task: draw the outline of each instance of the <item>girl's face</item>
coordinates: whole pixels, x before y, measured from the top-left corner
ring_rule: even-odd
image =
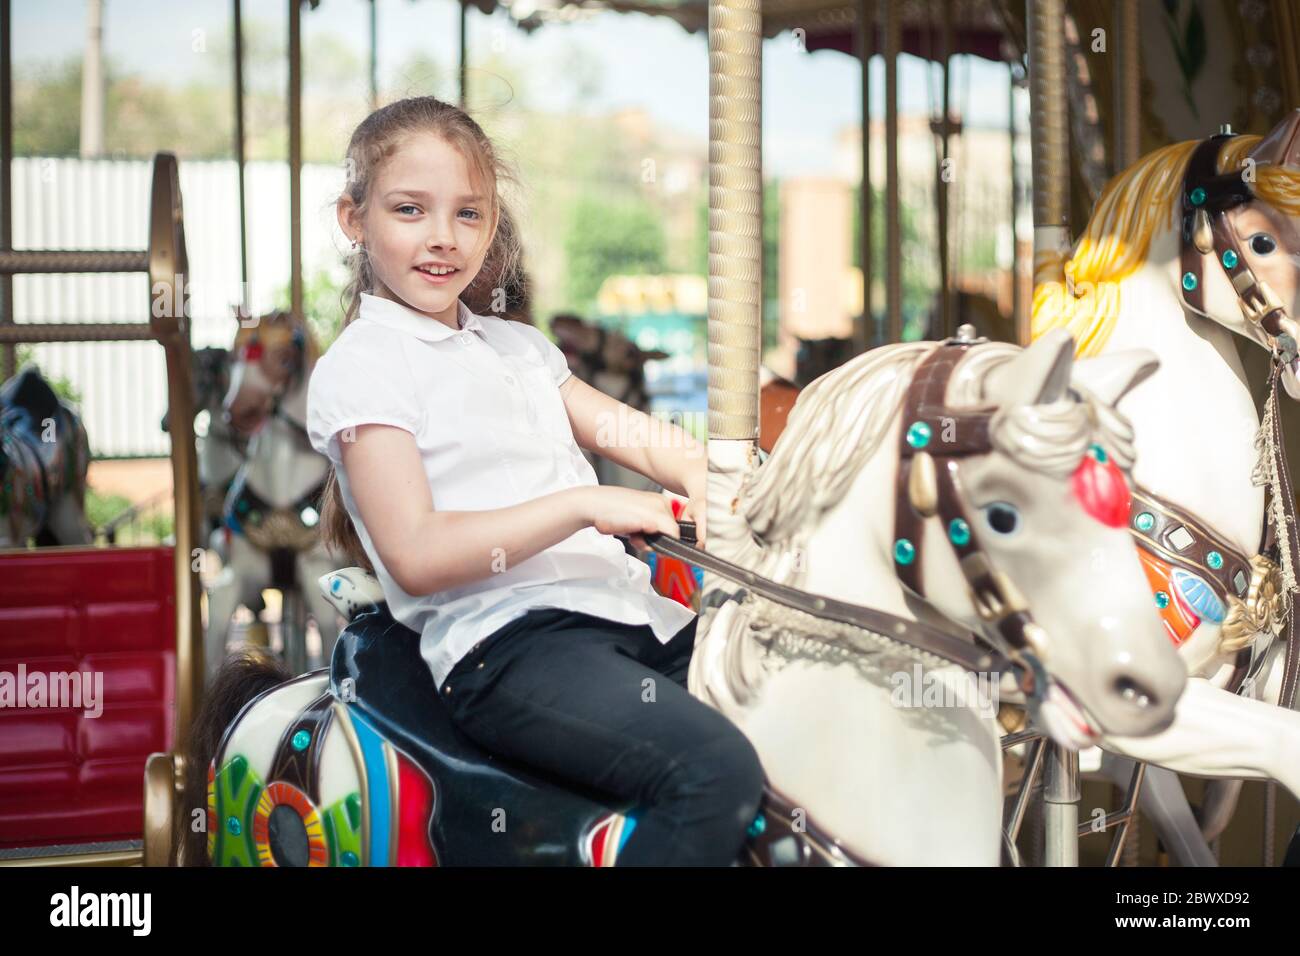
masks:
[[[490,198],[472,183],[468,164],[458,150],[433,133],[420,133],[406,137],[380,167],[371,184],[365,215],[358,217],[354,206],[345,198],[339,201],[338,216],[345,234],[365,244],[375,282],[374,292],[457,328],[457,299],[482,267],[496,224],[490,221]]]

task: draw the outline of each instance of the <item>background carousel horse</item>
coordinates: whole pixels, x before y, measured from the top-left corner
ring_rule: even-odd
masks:
[[[551,327],[558,346],[565,355],[571,371],[585,382],[639,411],[649,413],[651,403],[645,380],[645,363],[670,357],[662,350],[643,350],[620,332],[584,321],[576,315],[565,313],[553,316]],[[698,611],[698,596],[702,574],[699,569],[679,560],[650,551],[639,556],[650,565],[653,585],[658,592]],[[592,465],[600,484],[621,486],[641,490],[657,490],[656,484],[638,473],[584,449],[583,454]],[[676,514],[683,506],[682,500],[671,502]],[[625,542],[625,548],[632,554],[632,546]]]
[[[312,584],[334,565],[319,538],[319,509],[329,462],[311,448],[305,430],[307,384],[319,352],[304,322],[280,310],[264,316],[249,328],[241,323],[231,350],[230,387],[224,401],[231,427],[239,434],[250,435],[247,460],[239,469],[225,498],[224,521],[231,532],[228,559],[208,593],[209,621],[206,639],[208,675],[215,673],[225,654],[230,621],[237,606],[260,607],[263,588],[280,590],[286,662],[295,673],[306,669],[305,620],[309,609],[320,631],[323,658],[328,662],[338,630],[336,612]]]
[[[560,349],[565,355],[571,371],[586,383],[636,410],[649,413],[650,399],[645,380],[645,363],[670,357],[662,350],[642,350],[621,332],[583,321],[580,317],[568,313],[555,315],[551,321],[551,330]],[[592,464],[600,483],[653,491],[657,486],[639,474],[584,450],[584,454]]]
[[[1132,462],[1132,432],[1110,405],[1156,364],[1150,352],[1130,353],[1099,369],[1094,399],[1068,388],[1073,346],[1068,335],[1059,332],[1026,350],[990,342],[944,358],[954,345],[922,342],[877,347],[805,387],[770,457],[760,467],[711,459],[709,551],[805,593],[873,607],[909,620],[954,622],[1014,658],[1013,608],[1029,609],[1032,652],[1051,673],[1028,702],[1038,724],[1067,747],[1084,746],[1103,731],[1144,734],[1159,730],[1170,718],[1186,677],[1139,579],[1140,565],[1123,525],[1129,494],[1121,469]],[[876,863],[915,865],[996,865],[1002,841],[1002,775],[997,722],[973,704],[923,709],[898,705],[898,664],[877,662],[815,619],[798,621],[758,604],[733,582],[706,574],[703,614],[689,676],[690,692],[716,706],[747,733],[761,756],[771,788],[859,856]],[[926,672],[925,681],[952,687],[964,678],[956,667],[937,667]],[[949,379],[937,371],[945,361],[958,363]],[[1001,581],[996,599],[984,593],[993,578]]]
[[[88,439],[82,420],[68,404],[62,402],[35,365],[28,365],[0,387],[0,518],[0,547],[25,547],[31,537],[38,546],[91,544],[94,539],[84,509],[90,451]]]
[[[1033,328],[1037,336],[1064,327],[1076,336],[1080,356],[1146,346],[1161,355],[1160,370],[1126,396],[1120,407],[1137,429],[1140,452],[1133,476],[1138,487],[1130,525],[1171,639],[1192,676],[1171,727],[1141,740],[1109,734],[1101,744],[1108,752],[1160,765],[1148,768],[1141,809],[1183,863],[1214,863],[1176,778],[1159,767],[1208,778],[1274,778],[1300,798],[1300,715],[1292,711],[1294,682],[1287,655],[1298,649],[1280,633],[1294,582],[1296,556],[1282,534],[1280,555],[1260,555],[1267,483],[1277,520],[1293,490],[1284,490],[1274,456],[1276,407],[1262,425],[1250,387],[1267,388],[1272,380],[1247,376],[1233,338],[1273,351],[1293,350],[1300,296],[1300,163],[1300,112],[1294,113],[1265,138],[1227,135],[1170,145],[1144,157],[1109,183],[1070,258],[1046,257],[1037,262]],[[1240,781],[1212,782],[1201,822],[1211,838],[1227,823]],[[1294,357],[1275,366],[1287,394],[1300,397]],[[1109,756],[1102,768],[1126,782],[1131,763]]]
[[[247,458],[247,436],[239,433],[232,428],[227,418],[224,401],[230,386],[229,363],[229,349],[217,347],[207,347],[192,352],[192,375],[196,418],[202,414],[206,419],[206,427],[196,430],[196,451],[199,484],[204,524],[203,533],[209,547],[218,553],[223,564],[229,560],[224,514],[225,498],[239,468]],[[162,417],[162,431],[168,431],[169,412]]]
[[[1023,351],[1010,346],[939,347],[930,342],[876,350],[808,388],[759,480],[777,482],[779,495],[743,495],[750,508],[797,501],[789,540],[771,535],[761,563],[778,558],[775,545],[801,541],[808,545],[807,582],[821,599],[887,597],[878,579],[894,580],[893,498],[877,494],[882,481],[894,485],[903,433],[922,446],[898,407],[917,365],[940,347],[962,352],[946,399],[947,373],[936,373],[941,395],[914,408],[934,420],[934,456],[944,460],[946,416],[959,420],[956,447],[965,448],[959,485],[936,487],[939,502],[961,508],[979,526],[949,531],[968,568],[989,561],[975,581],[1001,637],[984,632],[1019,662],[1015,677],[1041,698],[1039,717],[1073,743],[1091,724],[1145,734],[1168,721],[1186,676],[1140,583],[1134,547],[1113,513],[1126,506],[1131,435],[1106,405],[1065,395],[1072,355],[1068,335]],[[350,623],[329,671],[295,678],[254,658],[234,659],[220,672],[195,721],[188,760],[207,769],[207,834],[182,827],[184,862],[226,865],[402,865],[520,863],[611,865],[636,820],[637,807],[611,806],[598,794],[573,790],[484,753],[453,729],[419,652],[419,636],[391,620],[374,577],[346,568],[320,582]],[[1001,837],[1000,752],[993,728],[996,700],[974,694],[975,675],[902,652],[904,644],[863,630],[855,640],[843,629],[817,653],[811,635],[799,650],[777,650],[772,629],[758,635],[740,619],[754,611],[749,603],[700,618],[699,669],[713,670],[720,650],[728,677],[753,681],[782,654],[792,657],[744,709],[747,731],[765,741],[770,778],[807,810],[805,832],[832,861],[997,863]],[[923,570],[932,615],[981,628],[955,555],[938,547],[940,535],[917,535],[916,567]],[[775,789],[752,826],[748,859],[807,865],[807,856],[780,854],[780,824],[795,808]],[[895,582],[896,627],[979,659],[985,655],[964,639],[919,623]],[[950,699],[900,704],[885,676],[922,668]],[[1110,361],[1100,394],[1119,395],[1154,363],[1148,353]],[[784,772],[795,748],[820,756],[802,787]],[[1090,602],[1069,592],[1090,559],[1101,567]],[[924,507],[924,481],[906,478],[901,503]],[[204,778],[192,774],[185,805],[202,806]],[[737,690],[733,680],[703,684],[708,701]],[[1004,606],[994,607],[984,574],[997,578]],[[866,530],[865,539],[829,533],[847,526]],[[782,720],[784,741],[773,746],[770,731]],[[814,630],[835,630],[829,619],[813,619]],[[855,707],[840,695],[869,698]],[[799,671],[802,689],[786,680]],[[923,472],[919,449],[911,465]],[[502,812],[510,827],[493,826]]]

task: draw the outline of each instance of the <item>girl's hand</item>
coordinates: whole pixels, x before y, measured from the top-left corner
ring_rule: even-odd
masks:
[[[635,490],[613,486],[598,486],[583,490],[586,522],[602,533],[628,536],[633,546],[639,550],[648,549],[643,534],[657,532],[680,538],[680,531],[667,498],[660,493]]]
[[[688,502],[685,506],[680,520],[688,520],[695,523],[696,528],[696,539],[695,546],[701,550],[707,550],[706,543],[706,528],[707,494],[697,491],[691,495]]]
[[[693,470],[684,485],[688,500],[682,515],[682,519],[693,521],[696,526],[696,547],[706,551],[706,520],[708,488],[707,460],[701,462],[699,467]]]

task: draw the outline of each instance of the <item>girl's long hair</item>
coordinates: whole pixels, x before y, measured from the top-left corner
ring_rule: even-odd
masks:
[[[353,132],[346,154],[348,177],[344,192],[361,215],[365,213],[374,179],[383,163],[410,134],[434,133],[462,154],[470,169],[471,177],[489,198],[491,214],[485,219],[498,222],[482,266],[461,297],[472,313],[480,314],[507,309],[510,292],[522,286],[521,243],[517,222],[500,192],[502,183],[517,184],[518,178],[509,162],[501,155],[478,124],[462,109],[427,95],[398,100],[371,113]],[[331,464],[322,497],[321,532],[326,547],[373,573],[374,569],[363,548],[343,502],[335,471]],[[343,291],[344,328],[357,317],[361,293],[374,289],[374,276],[364,244],[347,255],[352,278]]]

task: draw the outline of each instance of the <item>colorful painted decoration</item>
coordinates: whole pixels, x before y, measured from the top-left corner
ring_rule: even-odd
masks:
[[[1207,582],[1195,574],[1180,568],[1171,568],[1171,578],[1175,597],[1186,604],[1189,612],[1202,619],[1221,624],[1226,616],[1226,606]]]
[[[1100,447],[1093,444],[1072,476],[1072,489],[1074,496],[1091,516],[1111,527],[1123,527],[1127,525],[1131,506],[1131,494],[1125,475]]]
[[[1200,624],[1202,620],[1183,597],[1181,587],[1174,579],[1174,568],[1142,547],[1138,547],[1137,552],[1153,594],[1172,591],[1178,598],[1161,606],[1157,603],[1159,613],[1172,642],[1176,647],[1186,641]]]
[[[625,815],[614,813],[599,818],[594,826],[584,839],[583,846],[583,858],[593,867],[614,867],[617,856],[636,827],[636,811]]]

